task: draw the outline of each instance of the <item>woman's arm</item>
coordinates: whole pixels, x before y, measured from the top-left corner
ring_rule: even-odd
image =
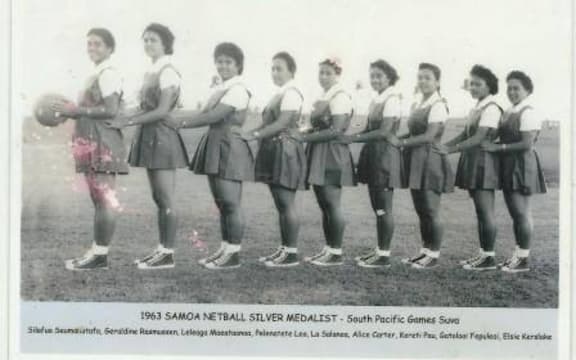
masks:
[[[429,123],[426,131],[424,134],[413,136],[408,137],[401,140],[399,145],[403,147],[411,147],[433,143],[434,139],[441,129],[443,124],[439,122],[435,122],[433,123]]]
[[[495,130],[492,128],[480,126],[477,130],[475,134],[471,137],[459,142],[453,142],[450,144],[448,143],[444,144],[447,148],[447,153],[452,153],[464,151],[468,149],[476,147],[482,144],[486,139],[491,130]],[[461,134],[452,140],[454,140],[460,137]]]
[[[196,128],[206,126],[221,121],[227,116],[235,111],[235,107],[221,103],[220,103],[214,107],[214,108],[204,112],[201,112],[189,117],[183,117],[179,122],[179,128]]]
[[[464,129],[457,135],[456,136],[445,143],[444,142],[444,146],[449,147],[451,147],[465,140],[466,138],[466,129]]]
[[[336,139],[344,133],[346,128],[346,124],[348,120],[349,114],[344,114],[340,115],[332,115],[332,125],[330,128],[306,134],[300,134],[299,140],[303,142],[327,142]]]
[[[392,128],[395,122],[400,120],[397,118],[384,118],[379,128],[374,130],[361,132],[359,133],[353,134],[347,137],[350,142],[368,142],[382,140],[386,139],[389,135]]]
[[[488,152],[505,152],[524,151],[532,149],[534,144],[535,139],[538,131],[534,130],[535,131],[521,131],[521,141],[513,143],[507,144],[486,143],[482,144],[482,149]]]
[[[261,126],[248,132],[247,134],[243,136],[246,140],[250,140],[266,138],[273,136],[280,132],[288,127],[291,121],[295,115],[297,115],[298,111],[282,111],[279,118],[274,122],[270,124]]]
[[[102,105],[87,107],[89,106],[77,106],[71,103],[56,103],[51,106],[52,111],[59,112],[63,118],[64,117],[75,119],[82,117],[88,117],[94,119],[108,119],[113,118],[118,114],[120,107],[120,101],[121,97],[118,93],[114,93],[111,95],[103,98],[104,104]]]
[[[151,123],[164,120],[173,109],[174,104],[177,99],[179,92],[177,88],[172,86],[162,90],[159,104],[155,109],[138,114],[134,116],[126,117],[120,117],[114,120],[107,122],[108,126],[114,128],[121,128],[127,126],[131,126]]]

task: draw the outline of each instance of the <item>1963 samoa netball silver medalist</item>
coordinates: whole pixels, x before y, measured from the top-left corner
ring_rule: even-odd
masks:
[[[9,246],[9,356],[14,359],[101,356],[226,356],[386,358],[500,358],[569,359],[570,336],[570,200],[573,57],[573,3],[568,0],[495,1],[258,0],[68,1],[8,1],[10,116],[8,135],[10,177]]]

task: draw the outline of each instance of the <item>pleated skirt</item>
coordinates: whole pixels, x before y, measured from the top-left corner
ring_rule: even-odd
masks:
[[[423,145],[406,149],[404,155],[405,167],[407,171],[406,182],[406,187],[415,190],[430,190],[439,193],[448,193],[454,191],[454,174],[446,155],[437,150],[434,145]]]
[[[306,181],[306,154],[303,144],[286,135],[281,135],[272,138],[264,139],[260,142],[255,162],[255,180],[262,183],[277,185],[293,190],[304,189]]]
[[[357,182],[352,155],[347,144],[331,142],[323,142],[321,143],[311,143],[306,147],[307,165],[307,171],[306,184],[308,188],[311,185],[316,185],[323,186],[327,185],[342,186],[355,186]]]
[[[368,142],[362,148],[359,156],[357,168],[358,182],[377,188],[400,188],[404,187],[406,174],[405,173],[401,150],[384,141]]]
[[[538,193],[547,193],[547,188],[546,183],[537,152],[533,149],[528,151],[504,153],[500,154],[501,178],[501,187],[503,191],[519,191],[527,195]]]
[[[155,123],[140,125],[137,129],[133,139],[128,160],[130,165],[134,167],[142,167],[150,169],[168,169],[185,168],[188,164],[188,155],[182,137],[178,131],[160,122]]]
[[[237,131],[233,131],[230,127],[219,127],[217,128],[210,128],[202,137],[191,162],[189,168],[197,174],[210,175],[218,176],[223,179],[237,181],[254,181],[254,157],[248,142],[243,139]]]
[[[501,185],[500,172],[500,160],[497,154],[486,152],[479,149],[471,149],[461,153],[457,168],[455,180],[455,185],[461,189],[474,190],[495,190],[500,189]]]

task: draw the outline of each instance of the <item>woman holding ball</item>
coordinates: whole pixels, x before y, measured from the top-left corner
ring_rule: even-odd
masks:
[[[122,134],[120,130],[106,127],[105,121],[114,118],[120,109],[122,96],[122,79],[121,75],[110,59],[115,47],[114,37],[109,30],[102,28],[92,28],[87,35],[87,49],[89,57],[95,66],[92,74],[88,79],[84,90],[77,105],[62,102],[54,104],[52,110],[64,117],[76,119],[72,145],[72,149],[77,173],[83,173],[85,178],[94,207],[94,238],[92,246],[84,256],[66,261],[66,268],[70,270],[91,270],[108,268],[107,253],[114,233],[117,213],[119,206],[115,193],[116,175],[128,173]]]

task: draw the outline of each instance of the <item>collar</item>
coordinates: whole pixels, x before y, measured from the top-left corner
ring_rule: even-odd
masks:
[[[110,58],[108,58],[100,63],[94,67],[94,73],[97,74],[106,69],[114,67]]]
[[[166,65],[171,63],[172,61],[172,56],[168,55],[164,55],[156,60],[156,62],[152,63],[152,64],[149,69],[149,72],[155,73],[159,71]]]
[[[295,83],[294,79],[291,79],[282,86],[278,88],[278,94],[284,93],[288,88],[295,87]]]
[[[437,101],[441,99],[440,95],[437,90],[436,92],[431,95],[426,101],[421,101],[418,105],[419,108],[423,108],[431,105]]]
[[[528,96],[516,105],[513,105],[511,108],[511,112],[518,112],[523,108],[528,105],[532,105],[532,99],[530,94],[529,96]]]
[[[476,110],[480,109],[490,102],[495,102],[495,96],[490,94],[490,95],[487,96],[482,100],[478,102],[477,103],[475,107]]]
[[[376,95],[375,99],[374,100],[375,103],[381,103],[385,101],[389,96],[399,94],[395,86],[389,86],[381,93]]]
[[[233,86],[240,83],[243,83],[243,80],[241,76],[237,75],[227,80],[222,82],[219,86],[221,86],[219,88],[223,90],[226,89],[228,89]]]
[[[324,92],[323,99],[326,100],[327,100],[334,96],[334,94],[343,89],[342,85],[338,82],[331,87],[331,88]]]

